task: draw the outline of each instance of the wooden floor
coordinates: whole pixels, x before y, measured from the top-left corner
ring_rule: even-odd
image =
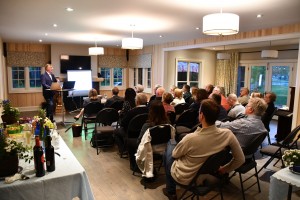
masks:
[[[122,200],[126,199],[135,200],[160,200],[168,199],[163,195],[162,190],[165,186],[163,171],[159,172],[159,177],[157,182],[149,185],[149,188],[145,189],[141,183],[141,179],[140,175],[134,176],[129,167],[129,163],[128,159],[120,158],[115,147],[102,150],[99,155],[96,154],[96,150],[90,146],[91,130],[89,130],[88,138],[86,141],[83,136],[81,137],[73,137],[71,129],[66,132],[65,131],[68,125],[65,127],[59,124],[58,129],[60,134],[75,156],[85,169],[87,174],[96,200]],[[246,200],[264,200],[268,199],[269,189],[269,178],[273,171],[269,170],[264,170],[260,173],[261,193],[258,192],[257,186],[254,186],[246,192]],[[240,188],[239,179],[237,175],[231,179],[231,182],[223,188],[224,199],[234,200],[238,200],[242,199]],[[271,134],[273,141],[276,131],[276,121],[271,121]],[[73,118],[77,113],[67,114],[65,120],[66,121],[75,122]],[[258,168],[260,168],[267,158],[258,158]],[[214,196],[217,192],[212,192],[201,199],[209,199]],[[293,193],[293,199],[300,199],[300,194],[299,193]],[[61,118],[61,114],[56,114],[55,119],[58,123]],[[178,188],[177,196],[182,193],[182,189]],[[280,169],[275,167],[271,170],[278,170]],[[220,196],[219,196],[214,199],[220,199]]]

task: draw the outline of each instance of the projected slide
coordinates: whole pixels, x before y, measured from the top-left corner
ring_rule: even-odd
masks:
[[[76,81],[75,84],[74,89],[77,90],[90,90],[92,87],[92,79],[91,70],[68,70],[67,73],[67,77],[68,81]]]

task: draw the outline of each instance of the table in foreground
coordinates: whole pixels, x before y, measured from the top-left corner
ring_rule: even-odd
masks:
[[[287,199],[290,200],[291,198],[292,190],[299,190],[300,188],[300,175],[294,173],[290,171],[289,167],[282,169],[277,172],[271,176],[270,183],[269,199],[272,200],[283,200]]]
[[[82,200],[93,200],[94,198],[93,194],[91,190],[88,178],[84,169],[70,150],[60,136],[60,142],[59,149],[55,150],[61,156],[55,156],[56,171],[52,172],[47,172],[46,170],[46,175],[42,177],[36,177],[34,171],[33,160],[30,164],[26,163],[21,159],[20,164],[23,168],[22,173],[30,177],[30,179],[21,181],[17,181],[11,184],[5,184],[3,180],[0,183],[0,199],[3,200],[22,199],[39,200],[49,200],[53,199],[58,200],[70,200],[76,197],[80,198]]]

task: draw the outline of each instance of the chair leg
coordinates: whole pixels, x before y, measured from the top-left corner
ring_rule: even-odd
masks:
[[[271,145],[270,133],[268,131],[267,135],[268,139],[268,144]]]
[[[255,174],[257,181],[258,188],[259,192],[261,192],[260,183],[259,184],[259,179],[257,171],[257,167],[255,165]]]
[[[245,200],[245,196],[244,191],[243,182],[241,173],[239,173],[240,181],[241,188],[242,192],[243,200]]]

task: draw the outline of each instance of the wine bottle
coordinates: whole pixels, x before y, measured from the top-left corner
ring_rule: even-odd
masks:
[[[44,159],[44,155],[43,150],[40,144],[39,136],[36,136],[35,139],[35,143],[36,143],[33,149],[34,153],[34,162],[36,174],[37,177],[41,177],[45,175]]]
[[[48,172],[51,172],[55,170],[55,159],[54,148],[51,144],[51,139],[52,139],[50,135],[50,131],[48,127],[45,127],[46,133],[46,144],[45,148],[46,164],[46,168]]]

